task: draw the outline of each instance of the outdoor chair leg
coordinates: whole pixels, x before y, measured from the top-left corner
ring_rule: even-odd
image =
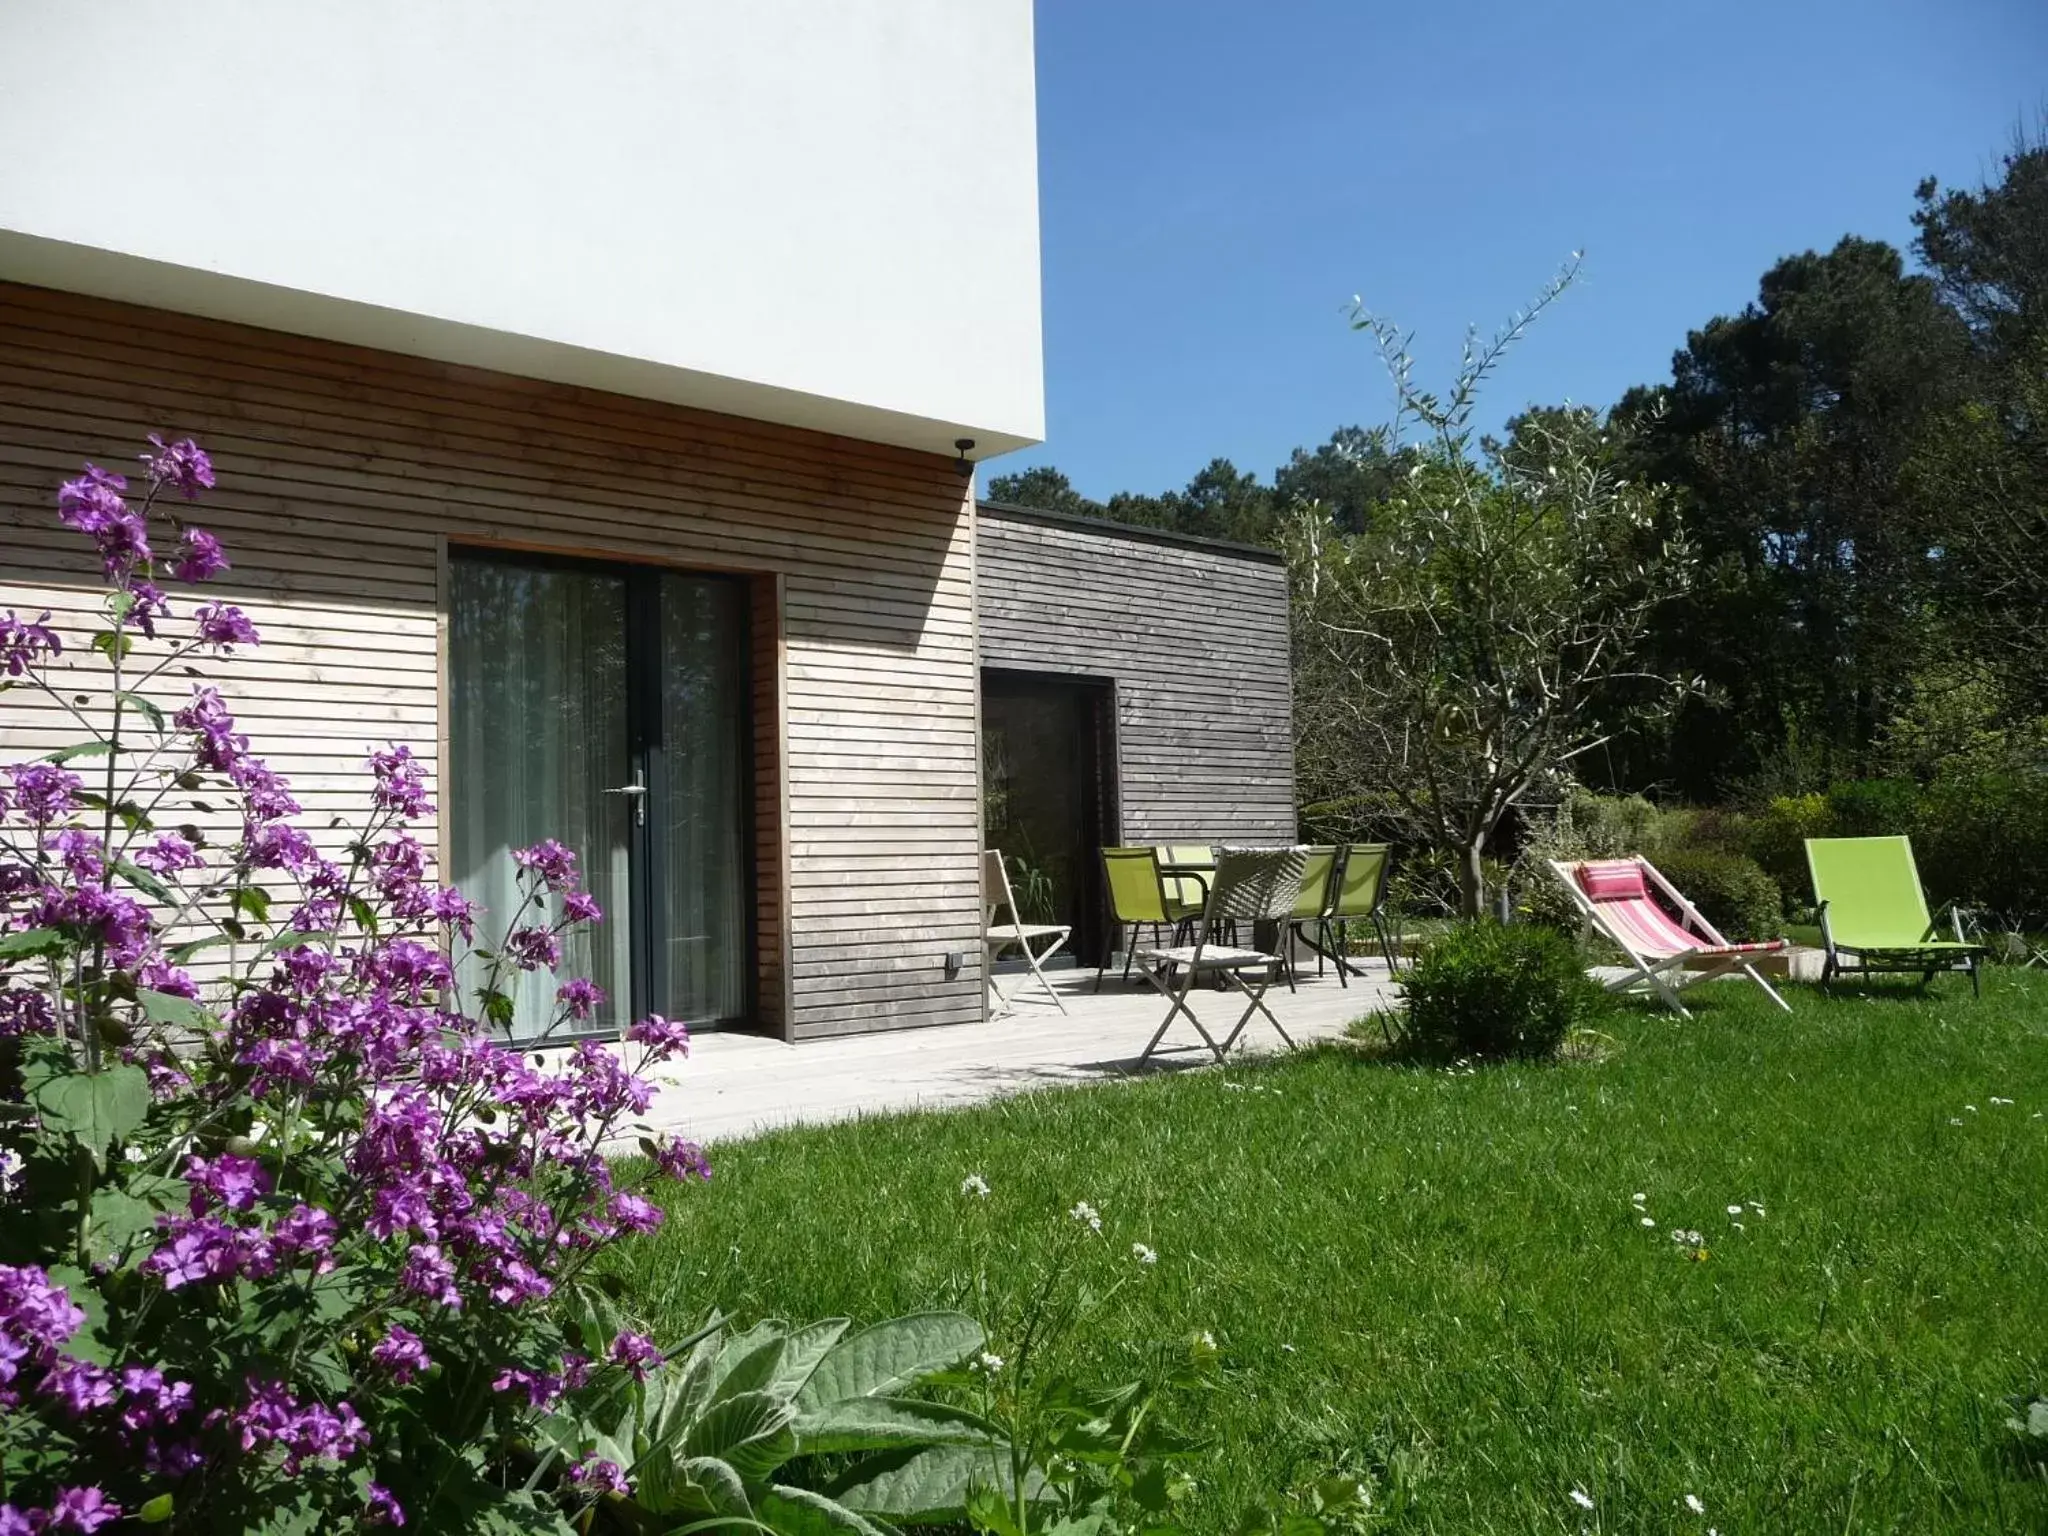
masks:
[[[1375,911],[1372,918],[1373,925],[1379,938],[1383,955],[1388,965],[1390,979],[1398,974],[1398,964],[1396,959],[1392,937],[1383,917],[1379,912]]]
[[[1295,1048],[1295,1043],[1262,999],[1272,984],[1269,978],[1254,991],[1236,971],[1224,971],[1227,982],[1246,996],[1249,1001],[1245,1010],[1223,1045],[1222,1051],[1226,1052],[1242,1033],[1255,1012],[1263,1014],[1290,1049]]]
[[[1185,1014],[1194,1028],[1215,1055],[1219,1063],[1223,1062],[1226,1046],[1220,1048],[1188,1004],[1187,999],[1196,979],[1193,967],[1188,968],[1187,976],[1176,989],[1170,989],[1157,971],[1149,967],[1143,972],[1147,979],[1172,1004],[1166,1017],[1149,1041],[1137,1061],[1137,1066],[1144,1066],[1177,1016]]]
[[[1054,955],[1066,941],[1061,937],[1041,952],[1034,952],[1028,941],[1021,944],[1031,974],[1042,989],[1063,1015],[1067,1013],[1063,1001],[1041,969],[1041,961]]]
[[[1754,966],[1745,964],[1742,968],[1764,991],[1779,1008],[1788,1013],[1793,1012],[1785,999],[1771,986]]]

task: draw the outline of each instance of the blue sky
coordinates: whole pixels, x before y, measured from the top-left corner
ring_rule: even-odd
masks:
[[[1481,414],[1495,422],[1534,400],[1609,404],[1629,384],[1663,379],[1689,328],[1743,305],[1775,258],[1856,233],[1905,244],[1917,179],[1975,184],[2018,123],[2048,108],[2048,4],[2041,0],[1598,0],[1572,5],[1440,0],[1037,0],[1048,443],[997,461],[983,476],[1053,462],[1089,495],[1176,488],[1216,454],[1267,477],[1292,447],[1389,415],[1390,395],[1369,340],[1347,330],[1342,312],[1353,294],[1417,333],[1418,378],[1429,385],[1449,377],[1467,323],[1491,329],[1534,293],[1574,248],[1586,251],[1582,280],[1541,322],[1495,381]]]

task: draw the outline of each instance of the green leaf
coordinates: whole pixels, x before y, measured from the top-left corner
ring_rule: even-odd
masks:
[[[366,899],[359,895],[352,894],[348,897],[347,904],[351,917],[364,932],[373,935],[377,932],[379,926],[375,912]]]
[[[850,1325],[849,1319],[839,1318],[819,1321],[793,1331],[786,1336],[783,1356],[770,1390],[783,1397],[791,1397],[801,1392],[825,1356],[845,1334]],[[652,1142],[643,1137],[643,1151]]]
[[[843,1400],[898,1392],[929,1376],[956,1366],[983,1347],[985,1335],[977,1321],[958,1312],[927,1312],[889,1320],[857,1333],[828,1351],[798,1397],[799,1410],[808,1411]]]
[[[860,1512],[912,1523],[932,1523],[960,1518],[974,1489],[986,1486],[1007,1497],[1015,1486],[1008,1452],[960,1446],[936,1446],[920,1450],[887,1452],[864,1460],[841,1476],[826,1492],[841,1503]],[[1034,1474],[1029,1484],[1034,1500],[1044,1492],[1043,1479]]]
[[[244,886],[236,889],[230,897],[231,910],[246,912],[251,919],[259,924],[268,922],[271,904],[268,892],[258,886]]]
[[[675,1465],[683,1480],[677,1492],[677,1506],[703,1515],[751,1516],[754,1511],[743,1480],[732,1466],[719,1458],[702,1456],[683,1459]],[[636,1474],[644,1491],[646,1468],[636,1468]]]
[[[64,933],[54,928],[36,928],[0,935],[0,960],[52,954],[62,950],[67,942]]]
[[[44,760],[53,764],[64,764],[81,759],[108,756],[112,749],[110,742],[95,740],[90,742],[77,743],[47,754]]]
[[[124,633],[120,634],[110,631],[98,631],[91,637],[90,648],[116,661],[123,660],[132,653],[134,646],[132,637]]]
[[[912,1399],[877,1397],[845,1400],[799,1416],[795,1424],[799,1454],[870,1451],[936,1444],[989,1445],[1002,1443],[1004,1438],[998,1426],[969,1411],[946,1404]]]
[[[794,1409],[766,1392],[750,1392],[731,1397],[715,1405],[688,1427],[679,1449],[685,1457],[714,1457],[729,1463],[746,1483],[760,1482],[795,1453]]]
[[[179,899],[176,893],[156,875],[141,868],[126,858],[115,858],[112,867],[114,872],[127,882],[159,902],[168,905],[176,905]]]
[[[780,1536],[841,1536],[883,1536],[882,1528],[858,1513],[819,1493],[791,1486],[777,1485],[761,1496],[754,1507],[757,1518]]]
[[[160,1207],[123,1190],[104,1187],[94,1195],[90,1206],[85,1235],[88,1251],[96,1261],[107,1261],[117,1257],[138,1237],[155,1229]]]
[[[174,964],[183,966],[196,956],[209,948],[224,946],[234,942],[233,938],[223,935],[219,935],[186,943],[178,946],[170,951],[170,959]]]
[[[197,1002],[175,995],[138,987],[136,991],[137,1000],[147,1018],[153,1022],[193,1030],[202,1030],[213,1022],[211,1016]]]
[[[135,1519],[142,1524],[160,1524],[170,1519],[173,1512],[174,1505],[173,1494],[165,1493],[156,1496],[143,1503],[136,1512]]]
[[[71,1136],[91,1153],[96,1163],[103,1163],[108,1146],[142,1126],[152,1104],[147,1075],[140,1067],[121,1064],[96,1073],[72,1073],[52,1078],[35,1091],[35,1104],[47,1130]]]
[[[165,734],[167,729],[166,718],[161,708],[152,701],[131,691],[123,690],[116,693],[115,697],[124,704],[134,708],[148,719],[159,736]]]

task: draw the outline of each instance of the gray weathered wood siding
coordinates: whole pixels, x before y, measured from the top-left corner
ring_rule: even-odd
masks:
[[[1287,589],[1285,566],[1264,553],[984,503],[977,516],[979,654],[982,666],[1106,679],[1114,683],[1119,836],[1127,844],[1290,841],[1296,836]]]
[[[196,436],[215,457],[221,486],[198,510],[235,562],[218,593],[246,607],[267,643],[218,667],[221,688],[256,744],[292,781],[317,837],[331,815],[359,813],[368,783],[363,757],[374,744],[404,739],[440,769],[442,564],[450,544],[510,547],[753,575],[760,1022],[795,1038],[982,1018],[972,516],[951,458],[0,282],[0,609],[56,613],[76,658],[93,623],[98,571],[83,541],[56,523],[53,492],[86,459],[130,471],[147,431]],[[0,716],[0,749],[50,751],[77,736],[55,709],[37,710],[17,690]],[[947,953],[965,953],[966,968],[949,977]]]

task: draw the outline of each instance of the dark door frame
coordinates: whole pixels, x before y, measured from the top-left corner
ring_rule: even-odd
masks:
[[[998,693],[1006,687],[1015,693],[1060,691],[1080,699],[1086,707],[1084,750],[1089,761],[1076,765],[1078,776],[1094,779],[1083,826],[1077,831],[1075,893],[1081,907],[1075,917],[1075,933],[1067,951],[1078,964],[1093,965],[1114,945],[1114,930],[1100,871],[1100,847],[1121,842],[1120,757],[1117,726],[1119,692],[1114,676],[1045,670],[1007,664],[983,664],[978,682],[983,695],[984,730],[991,682]],[[989,829],[982,827],[985,845]]]
[[[751,1029],[759,1016],[760,957],[755,713],[754,580],[733,572],[450,541],[446,559],[607,574],[623,580],[625,587],[626,726],[629,768],[646,787],[644,820],[629,810],[630,978],[629,1020],[644,1018],[669,991],[665,882],[657,879],[656,833],[667,826],[667,784],[663,770],[660,579],[668,573],[730,584],[738,594],[742,653],[738,686],[743,709],[740,723],[743,928],[746,946],[740,1014],[730,1017],[687,1021],[693,1030]],[[451,757],[447,767],[451,792],[456,784]],[[589,1031],[593,1038],[609,1038],[615,1030]],[[451,706],[445,695],[437,706],[443,713]]]

